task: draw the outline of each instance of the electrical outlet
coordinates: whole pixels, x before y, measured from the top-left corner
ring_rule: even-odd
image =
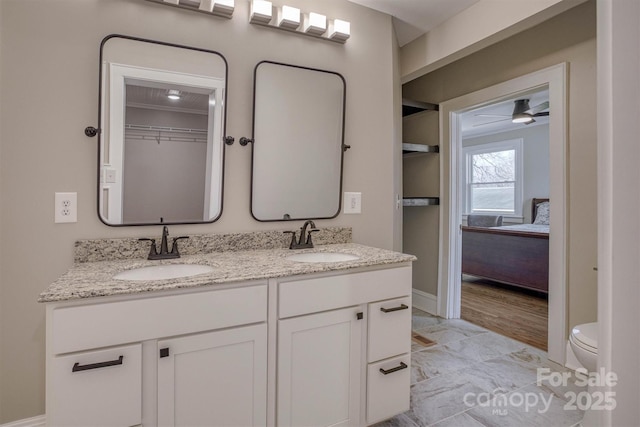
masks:
[[[344,192],[344,214],[361,214],[361,192]]]
[[[66,192],[62,193],[55,192],[55,208],[54,223],[73,223],[77,222],[77,192]]]

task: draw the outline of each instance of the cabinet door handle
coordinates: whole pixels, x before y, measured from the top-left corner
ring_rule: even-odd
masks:
[[[380,309],[382,312],[387,313],[402,310],[408,309],[410,307],[406,306],[408,305],[402,304],[398,307],[390,308],[389,309],[382,307]]]
[[[400,366],[394,368],[388,369],[390,370],[385,370],[382,368],[380,368],[380,372],[384,374],[385,375],[408,368],[408,365],[403,362],[400,362]]]
[[[363,317],[363,312],[360,312],[356,313],[356,316],[357,320],[362,320],[364,316]]]
[[[114,360],[85,365],[81,365],[77,362],[73,365],[72,372],[76,372],[89,370],[102,368],[111,366],[122,365],[124,356],[120,355],[118,359]]]

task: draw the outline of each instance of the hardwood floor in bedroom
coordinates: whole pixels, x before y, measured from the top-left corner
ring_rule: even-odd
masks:
[[[545,351],[547,350],[548,318],[548,301],[545,295],[518,289],[486,280],[464,275],[462,283],[462,289],[461,318],[472,323],[495,332],[528,344]]]

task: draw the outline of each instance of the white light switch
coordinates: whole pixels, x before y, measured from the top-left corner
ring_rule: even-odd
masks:
[[[344,214],[361,214],[361,197],[362,196],[360,192],[344,192]]]

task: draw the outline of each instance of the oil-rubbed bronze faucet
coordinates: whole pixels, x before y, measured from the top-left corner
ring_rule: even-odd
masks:
[[[292,238],[290,244],[289,249],[296,249],[313,248],[314,246],[312,240],[311,233],[319,231],[316,227],[314,222],[308,219],[300,229],[300,234],[299,239],[296,243],[296,231],[287,231],[283,232],[292,234]],[[313,227],[307,231],[308,226]],[[306,235],[306,242],[305,239],[305,233]]]
[[[177,241],[181,239],[188,239],[188,236],[182,236],[173,238],[173,240],[171,252],[169,252],[168,247],[168,243],[167,241],[169,233],[167,226],[163,226],[163,230],[161,244],[160,252],[158,253],[155,239],[145,238],[140,238],[139,241],[149,241],[151,242],[149,254],[147,258],[148,260],[152,260],[171,259],[180,257]]]

